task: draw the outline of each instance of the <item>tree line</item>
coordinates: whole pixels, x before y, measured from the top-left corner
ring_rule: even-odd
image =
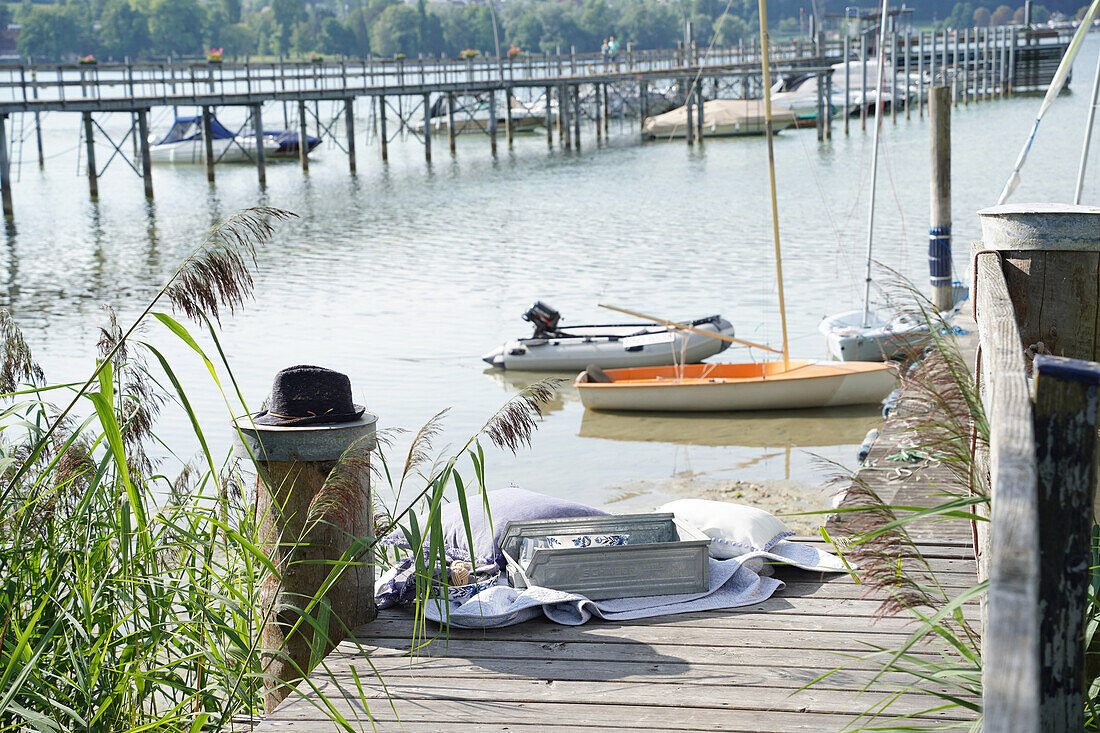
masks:
[[[495,52],[494,15],[502,51],[514,46],[524,52],[595,51],[613,34],[624,48],[673,48],[683,39],[685,21],[691,20],[699,43],[726,45],[757,36],[757,0],[510,0],[506,2],[467,4],[393,0],[83,0],[68,0],[49,6],[26,0],[12,13],[0,3],[0,25],[13,20],[22,26],[17,41],[20,56],[37,60],[68,60],[89,55],[106,60],[199,56],[218,48],[226,59],[253,56],[309,57],[314,55],[379,56],[456,56],[468,49],[487,55]],[[769,0],[769,15],[773,32],[793,35],[807,29],[813,0]],[[955,2],[941,24],[959,27],[1003,21],[1006,12],[1022,16],[1022,10],[1001,6],[991,9]],[[826,13],[844,13],[844,0],[817,0],[818,9]],[[917,12],[934,12],[942,3],[932,0]],[[1069,12],[1053,0],[1054,9]],[[1038,16],[1050,14],[1040,5]]]

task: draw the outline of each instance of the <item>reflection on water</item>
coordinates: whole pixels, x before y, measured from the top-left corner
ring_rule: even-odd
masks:
[[[155,203],[146,202],[141,179],[116,160],[100,180],[100,201],[92,203],[78,163],[80,115],[53,112],[44,117],[47,166],[41,171],[33,159],[33,127],[13,117],[13,137],[32,140],[13,149],[15,223],[6,223],[0,257],[0,293],[53,382],[82,381],[93,369],[101,302],[111,302],[125,322],[144,306],[215,221],[247,206],[270,205],[298,213],[258,255],[255,301],[223,320],[220,338],[244,395],[258,406],[280,367],[310,361],[350,375],[356,400],[378,414],[381,426],[416,429],[442,408],[451,408],[440,444],[460,445],[506,401],[539,375],[484,371],[481,354],[530,328],[520,316],[536,298],[552,303],[572,324],[609,320],[596,303],[609,302],[675,319],[721,312],[748,341],[779,342],[765,152],[761,139],[708,140],[705,146],[639,145],[635,122],[612,120],[611,142],[596,145],[589,127],[582,153],[548,150],[543,136],[517,136],[514,149],[492,158],[483,136],[460,136],[456,158],[444,154],[428,165],[415,138],[389,145],[390,165],[381,165],[376,143],[359,147],[358,175],[349,174],[346,154],[325,142],[305,176],[295,164],[269,164],[264,190],[251,166],[218,166],[216,184],[207,183],[202,166],[158,166],[154,171]],[[493,487],[509,483],[597,504],[615,500],[614,486],[691,473],[730,480],[817,480],[810,451],[851,466],[872,413],[671,417],[584,414],[567,376],[529,451],[489,454],[488,477]],[[775,143],[787,301],[793,356],[815,358],[825,354],[816,326],[827,313],[856,307],[860,292],[871,136],[857,130],[846,138],[837,126],[833,140],[818,144],[813,129],[787,131]],[[975,210],[993,203],[1033,118],[1037,99],[1016,96],[952,110],[955,269],[966,270],[966,245],[980,236]],[[928,121],[915,116],[885,124],[876,233],[876,257],[923,285],[927,281]],[[1046,115],[1016,200],[1066,200],[1071,193],[1088,94],[1063,95]],[[231,434],[221,397],[196,354],[154,322],[143,335],[169,357],[217,453],[228,449]],[[184,414],[166,408],[159,433],[185,461],[199,448]],[[106,131],[126,132],[130,115],[96,115]],[[1096,203],[1100,165],[1089,167],[1084,203]],[[1079,59],[1085,69],[1095,62],[1100,38],[1090,37]],[[152,123],[155,133],[171,125],[172,109],[157,109]],[[228,126],[243,122],[243,110],[218,109]],[[753,357],[735,346],[718,357],[728,362]],[[210,353],[217,353],[201,328],[191,328]],[[171,475],[179,463],[169,458],[163,470]]]
[[[586,438],[597,438],[620,441],[644,441],[706,446],[784,447],[808,448],[860,444],[869,429],[881,421],[881,414],[876,405],[817,410],[791,410],[785,411],[683,414],[667,413],[620,413],[586,410],[583,415],[578,436]]]

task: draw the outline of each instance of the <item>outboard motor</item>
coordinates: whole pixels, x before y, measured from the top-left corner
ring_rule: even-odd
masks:
[[[559,312],[541,301],[537,301],[523,314],[523,319],[534,325],[534,338],[543,338],[557,335],[557,327],[561,317]]]

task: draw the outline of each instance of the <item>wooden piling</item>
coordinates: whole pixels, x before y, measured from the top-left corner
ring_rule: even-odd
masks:
[[[952,65],[954,70],[952,88],[952,106],[956,108],[958,106],[960,79],[960,53],[959,30],[955,29],[954,34]]]
[[[694,123],[694,104],[693,106],[694,88],[685,78],[683,85],[686,90],[685,106],[686,114],[686,126],[685,137],[686,143],[690,148],[694,143],[695,126]]]
[[[850,38],[846,28],[843,43],[843,49],[845,69],[844,94],[843,110],[844,130],[845,136],[849,135],[850,99]]]
[[[0,118],[0,199],[2,203],[4,216],[8,218],[13,217],[14,213],[12,194],[10,168],[10,162],[8,154],[7,124],[9,115],[3,114]]]
[[[488,96],[488,143],[489,151],[496,155],[496,89],[489,89]]]
[[[347,148],[349,163],[349,172],[356,173],[357,167],[355,141],[355,120],[354,107],[355,99],[350,97],[345,100],[344,117],[345,115],[345,128],[347,143]]]
[[[82,113],[86,150],[86,170],[89,183],[90,196],[93,201],[98,199],[98,178],[95,157],[93,125],[92,113],[87,110]]]
[[[601,84],[602,94],[602,107],[604,111],[603,122],[603,128],[605,137],[608,136],[609,130],[610,111],[609,106],[608,83]],[[626,111],[623,108],[622,100],[620,100],[620,122],[622,114]]]
[[[553,109],[552,105],[553,99],[553,88],[548,85],[545,89],[545,116],[544,123],[546,131],[546,139],[548,148],[553,148]]]
[[[380,152],[382,163],[388,162],[388,137],[386,119],[386,104],[384,95],[378,95],[378,115],[377,117],[380,128]]]
[[[559,86],[558,101],[559,114],[558,115],[558,124],[559,142],[564,145],[564,150],[571,150],[572,146],[569,122],[570,113],[569,109],[568,86],[564,84]]]
[[[574,135],[574,146],[577,151],[581,150],[581,110],[580,89],[579,85],[573,85],[573,114],[572,118]]]
[[[924,60],[924,35],[922,31],[918,31],[918,117],[923,119],[924,113]]]
[[[254,137],[256,142],[255,149],[258,181],[261,188],[266,186],[266,164],[263,144],[264,136],[264,128],[262,120],[262,103],[254,103],[251,111]],[[354,145],[353,131],[349,128],[348,134],[350,147]],[[354,154],[352,154],[352,164],[354,172]]]
[[[431,163],[431,116],[430,95],[424,92],[422,99],[423,117],[423,137],[425,153],[425,162]]]
[[[859,58],[861,67],[860,71],[861,81],[860,108],[860,116],[861,130],[866,132],[867,112],[867,76],[866,69],[867,47],[867,38],[866,34],[861,32],[860,39],[860,54]]]
[[[513,136],[514,132],[513,128],[512,105],[513,96],[511,87],[505,87],[504,92],[505,115],[506,141],[508,148],[512,150],[513,144]]]
[[[307,109],[305,100],[298,100],[298,107],[299,143],[299,158],[301,167],[304,172],[308,172],[309,168],[307,137]]]
[[[140,161],[144,187],[144,192],[147,199],[152,200],[154,196],[149,138],[148,109],[139,109],[137,113],[137,133],[140,149]]]
[[[44,168],[45,164],[44,148],[40,114],[37,110],[34,114],[34,119],[38,160],[40,168]],[[38,94],[37,73],[35,69],[31,69],[32,95],[33,99],[38,100]]]
[[[215,178],[215,160],[213,148],[213,136],[211,120],[211,111],[209,106],[203,106],[202,111],[203,157],[206,176],[208,182],[214,182]],[[90,113],[85,113],[85,125],[86,131],[91,129],[90,124],[91,117]]]
[[[595,130],[597,143],[601,140],[603,124],[602,125],[603,115],[602,99],[600,92],[602,84],[596,83],[595,88],[594,100],[595,108]]]
[[[704,96],[701,78],[697,78],[695,82],[696,118],[696,139],[701,145],[703,142],[704,118]]]
[[[453,92],[447,91],[447,116],[448,138],[449,152],[453,157],[456,153],[456,137],[454,112],[455,102],[455,97]]]
[[[897,62],[896,58],[897,50],[897,39],[896,34],[891,33],[889,37],[890,38],[889,51],[889,68],[890,72],[889,76],[891,88],[890,102],[890,115],[891,123],[896,125],[897,97],[896,99],[897,87],[896,79],[897,71]]]
[[[954,304],[951,249],[951,186],[950,99],[948,86],[933,86],[929,99],[930,139],[930,213],[929,246],[930,279],[932,288],[932,304],[940,311],[949,310]]]
[[[644,129],[644,126],[647,114],[648,102],[648,85],[645,79],[639,81],[639,130]]]
[[[909,85],[911,78],[911,60],[912,52],[910,35],[907,29],[904,38],[904,73],[906,80],[906,92],[904,100],[904,108],[906,120],[911,119],[910,112],[911,94]]]
[[[312,654],[312,643],[319,640],[323,656],[352,629],[375,619],[374,576],[371,558],[360,549],[372,539],[374,531],[370,495],[370,472],[366,467],[349,477],[351,484],[336,508],[326,510],[314,501],[342,453],[355,441],[367,441],[373,449],[376,418],[368,414],[356,422],[303,429],[279,428],[280,433],[238,422],[238,439],[248,444],[257,461],[256,511],[259,519],[261,548],[282,577],[271,576],[261,590],[259,617],[268,619],[260,633],[265,712],[271,712],[292,690],[289,684],[305,676],[322,657]],[[311,610],[305,610],[314,599],[324,599]]]

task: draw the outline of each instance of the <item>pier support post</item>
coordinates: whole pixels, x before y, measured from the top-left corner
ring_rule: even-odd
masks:
[[[546,137],[548,148],[552,148],[553,144],[553,122],[552,101],[553,103],[552,87],[548,86],[545,89],[545,118],[544,122],[546,130]]]
[[[357,166],[354,129],[355,125],[354,114],[354,98],[349,98],[345,100],[345,125],[348,148],[349,166],[349,171],[354,174],[357,170]]]
[[[601,90],[602,84],[596,83],[594,96],[596,124],[596,139],[598,143],[602,137],[603,119],[603,110]]]
[[[145,197],[151,201],[154,197],[150,147],[149,143],[148,109],[137,110],[137,136],[139,141],[141,169],[144,185]]]
[[[602,96],[603,120],[602,120],[604,136],[608,138],[609,128],[610,111],[609,106],[608,83],[601,84]],[[625,111],[622,98],[620,101],[620,121]]]
[[[378,122],[380,126],[380,152],[382,163],[388,162],[388,137],[386,121],[386,104],[384,95],[378,95]]]
[[[949,310],[953,305],[951,242],[951,202],[950,99],[949,88],[945,85],[932,87],[929,99],[930,138],[930,205],[929,260],[932,291],[932,304],[940,311]]]
[[[562,83],[559,87],[558,101],[559,113],[558,124],[559,142],[564,144],[564,150],[571,150],[572,146],[569,120],[570,116],[569,103],[568,86]]]
[[[686,90],[685,106],[686,118],[686,124],[685,137],[686,143],[690,148],[694,143],[695,126],[694,123],[694,107],[693,103],[694,91],[694,87],[686,78],[683,83]]]
[[[251,110],[255,143],[255,150],[259,186],[266,187],[266,164],[263,144],[264,134],[264,129],[262,119],[262,104],[254,103]],[[354,145],[353,136],[349,128],[349,145]]]
[[[845,68],[844,87],[844,97],[842,113],[844,134],[849,136],[850,100],[850,38],[846,27],[843,45],[843,51]]]
[[[214,182],[215,178],[214,165],[215,167],[215,161],[213,149],[213,138],[210,107],[204,106],[202,110],[203,157],[206,176],[208,182]],[[90,130],[90,113],[85,113],[85,126],[86,130]]]
[[[307,130],[307,118],[306,113],[307,109],[305,100],[298,100],[298,110],[299,158],[301,167],[304,172],[308,172],[309,168],[308,150],[307,139],[308,135]]]
[[[513,131],[512,104],[513,97],[511,87],[505,87],[504,92],[505,114],[506,138],[506,142],[509,149],[513,148]]]
[[[85,137],[87,174],[89,182],[90,196],[93,201],[98,199],[98,185],[97,170],[95,158],[94,139],[92,113],[85,110],[82,114]]]
[[[491,152],[493,156],[497,156],[497,120],[496,97],[496,91],[494,89],[489,91],[489,118],[488,123]]]
[[[575,149],[579,151],[581,148],[581,114],[580,91],[579,85],[574,85],[573,90],[573,115],[574,143]]]
[[[431,114],[430,95],[426,92],[422,97],[423,117],[423,134],[425,153],[425,162],[431,163]]]
[[[454,93],[449,91],[447,94],[447,116],[448,138],[449,152],[453,157],[456,153],[456,137],[454,111],[455,101]]]
[[[341,498],[340,508],[318,511],[315,499],[343,452],[357,440],[364,449],[373,449],[376,417],[366,412],[358,421],[300,429],[282,427],[271,430],[259,425],[252,427],[247,419],[237,423],[237,439],[246,444],[257,459],[256,506],[263,552],[281,573],[281,578],[271,577],[260,592],[261,616],[269,619],[261,631],[260,646],[263,663],[265,712],[270,712],[292,691],[289,684],[308,675],[311,662],[321,659],[310,654],[313,640],[320,636],[322,657],[344,638],[347,630],[372,621],[378,613],[374,604],[374,574],[369,550],[364,554],[361,548],[374,537],[369,469],[355,470],[347,496]],[[304,609],[323,592],[328,620],[323,627],[321,603],[308,612]],[[335,583],[329,578],[337,572]]]
[[[38,161],[40,168],[44,168],[45,162],[43,139],[41,126],[40,113],[35,111],[34,118]]]
[[[639,129],[644,131],[644,126],[647,115],[648,99],[648,85],[645,79],[639,81]]]
[[[5,217],[11,218],[14,214],[12,195],[10,169],[10,163],[8,153],[7,129],[8,115],[3,113],[0,117],[0,199],[2,199],[3,212]]]
[[[859,57],[860,65],[861,86],[860,101],[860,116],[861,130],[866,132],[867,106],[867,72],[866,68],[867,50],[867,38],[866,34],[861,32],[860,37],[860,53]]]
[[[701,145],[703,142],[704,114],[704,100],[703,87],[701,79],[697,79],[695,83],[696,117],[696,139]]]

